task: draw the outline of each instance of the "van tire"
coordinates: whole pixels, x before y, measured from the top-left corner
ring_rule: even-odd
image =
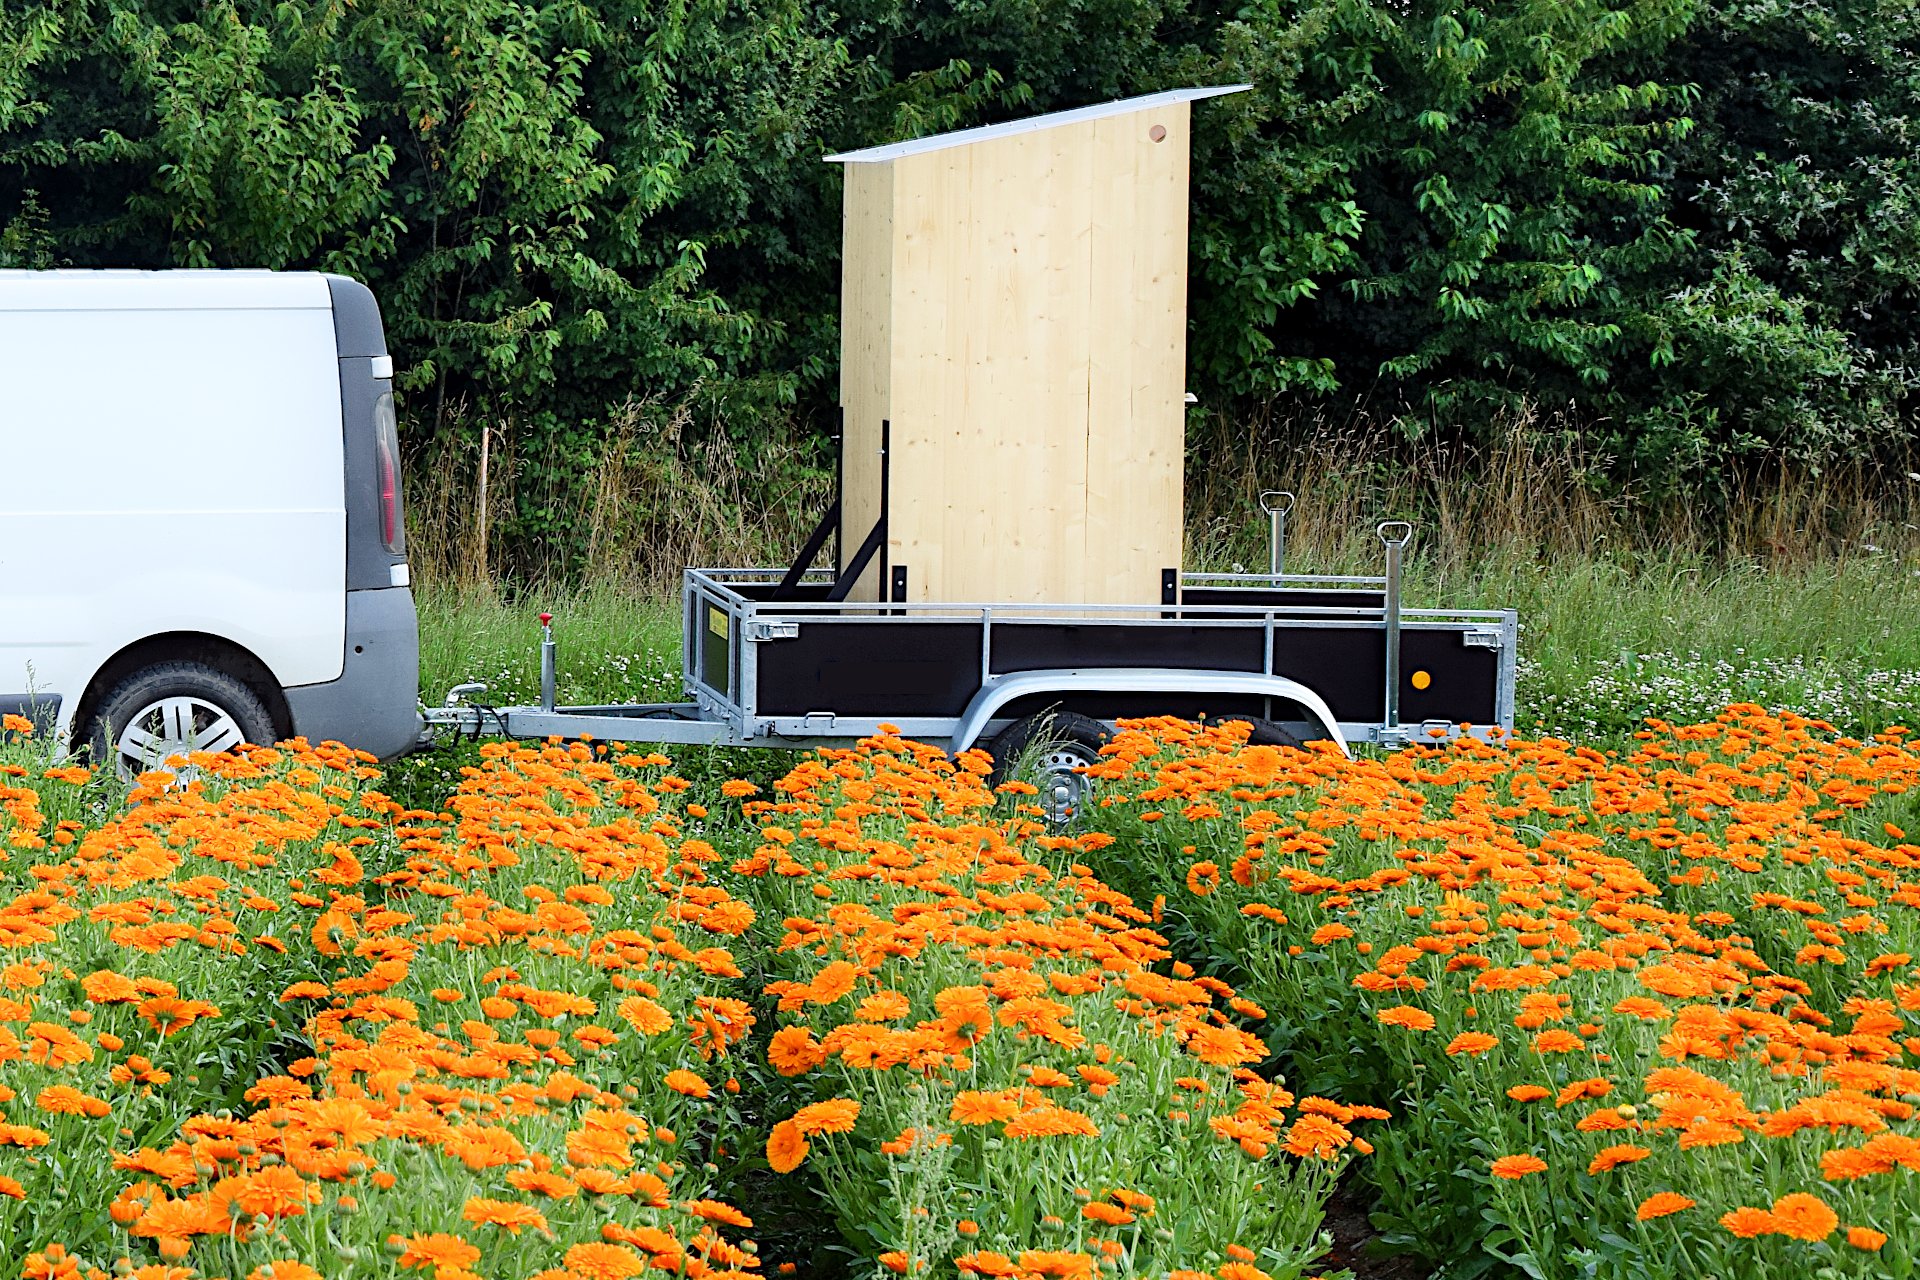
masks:
[[[127,675],[109,689],[91,715],[82,738],[96,767],[110,767],[129,780],[144,768],[156,768],[164,754],[185,748],[174,745],[191,716],[190,733],[197,749],[231,750],[243,742],[269,745],[275,738],[272,716],[256,692],[232,674],[201,662],[169,661],[142,668]],[[143,763],[134,757],[134,734],[143,735],[159,757]]]

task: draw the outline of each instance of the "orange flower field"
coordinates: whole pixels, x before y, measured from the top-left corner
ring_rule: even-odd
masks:
[[[1916,1276],[1920,1263],[1920,756],[1897,730],[1867,741],[1744,705],[1703,726],[1651,725],[1632,750],[1610,753],[1553,741],[1438,744],[1371,759],[1245,745],[1246,726],[1132,722],[1109,748],[1088,810],[1064,831],[1043,824],[1023,783],[990,784],[991,762],[888,737],[803,758],[773,785],[688,783],[663,755],[606,744],[490,744],[438,809],[407,810],[381,792],[379,770],[340,748],[299,745],[197,760],[192,783],[150,774],[131,792],[58,759],[10,720],[0,764],[0,1265],[6,1276],[261,1280],[364,1276],[457,1280],[903,1276],[1280,1280],[1339,1272],[1322,1219],[1337,1186],[1373,1211],[1377,1242],[1451,1276]]]

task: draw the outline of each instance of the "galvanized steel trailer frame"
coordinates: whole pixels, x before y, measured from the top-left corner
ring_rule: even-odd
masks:
[[[835,577],[829,572],[747,568],[688,569],[681,586],[684,702],[556,706],[554,691],[557,650],[549,630],[544,644],[541,705],[494,708],[463,700],[480,686],[463,686],[425,714],[429,726],[475,735],[789,748],[845,744],[890,728],[910,737],[965,751],[1024,716],[1051,709],[1080,710],[1106,720],[1132,714],[1245,715],[1278,721],[1301,735],[1392,747],[1422,738],[1513,729],[1518,622],[1512,610],[1405,609],[1400,604],[1400,561],[1410,529],[1382,526],[1388,572],[1378,577],[1277,574],[1178,574],[1169,569],[1161,606],[862,602],[831,599]],[[1403,724],[1400,709],[1409,699],[1428,715]],[[1456,696],[1444,683],[1472,688]]]

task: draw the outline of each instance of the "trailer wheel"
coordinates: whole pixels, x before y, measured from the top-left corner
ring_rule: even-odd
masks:
[[[1079,770],[1100,760],[1100,748],[1113,739],[1112,731],[1100,721],[1079,713],[1057,712],[1030,716],[1015,722],[994,738],[986,748],[996,761],[994,780],[998,782],[1013,778],[1028,781],[1040,790],[1036,800],[1047,821],[1056,826],[1068,825],[1078,814],[1090,789],[1090,780]]]

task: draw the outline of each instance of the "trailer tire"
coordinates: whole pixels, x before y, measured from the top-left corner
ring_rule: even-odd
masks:
[[[1247,717],[1252,730],[1247,740],[1248,746],[1274,746],[1304,749],[1307,743],[1291,731],[1271,720]]]
[[[1109,726],[1089,716],[1071,712],[1048,712],[1021,718],[994,737],[986,748],[995,761],[994,783],[1017,779],[1032,783],[1041,792],[1035,799],[1048,821],[1056,826],[1067,826],[1078,815],[1091,786],[1079,769],[1100,761],[1100,749],[1114,738]]]
[[[1245,746],[1274,746],[1304,749],[1312,742],[1332,740],[1323,733],[1313,733],[1303,737],[1278,722],[1264,718],[1242,715],[1207,716],[1201,723],[1213,725],[1234,721],[1250,724],[1251,730]]]

